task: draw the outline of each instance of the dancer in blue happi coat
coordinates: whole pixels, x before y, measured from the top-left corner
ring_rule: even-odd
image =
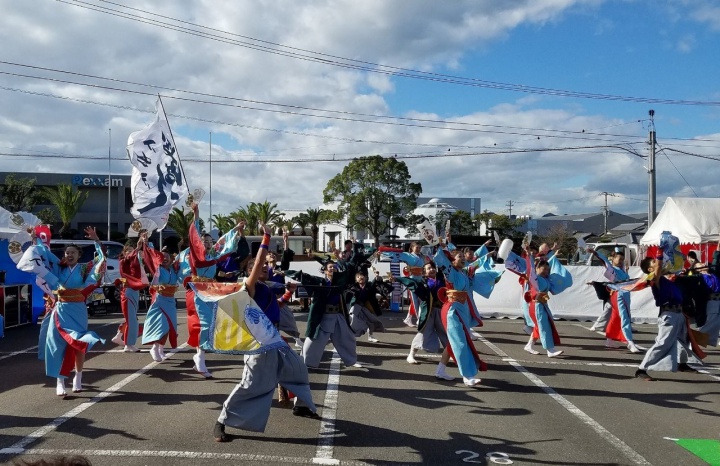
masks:
[[[82,374],[86,353],[98,342],[105,342],[94,332],[88,330],[88,317],[86,299],[102,279],[105,267],[105,258],[94,227],[87,227],[85,231],[87,238],[95,240],[96,257],[92,262],[85,264],[78,264],[81,253],[80,247],[73,245],[66,246],[63,260],[58,259],[41,240],[32,234],[34,246],[25,254],[34,254],[48,267],[42,274],[42,278],[53,292],[57,299],[50,313],[45,316],[41,326],[38,350],[40,359],[45,361],[46,376],[57,378],[56,394],[62,397],[66,396],[65,381],[74,367],[75,371],[72,388],[73,392],[82,392]]]
[[[491,270],[477,270],[471,273],[465,267],[465,259],[463,254],[450,243],[446,244],[442,240],[434,257],[434,261],[444,274],[446,282],[446,292],[438,292],[441,300],[445,301],[441,311],[442,321],[446,331],[450,345],[450,354],[456,361],[465,385],[473,387],[482,381],[475,377],[479,370],[483,371],[487,370],[487,365],[480,359],[472,341],[470,328],[481,325],[482,320],[474,304],[474,292],[488,298],[501,274]],[[436,372],[436,376],[440,378],[445,374],[445,368],[440,366]]]
[[[143,325],[142,345],[151,344],[150,354],[153,360],[159,362],[167,358],[164,352],[165,345],[169,342],[171,348],[177,348],[177,309],[175,295],[180,281],[179,274],[180,265],[177,259],[173,260],[168,253],[155,250],[147,244],[147,238],[141,238],[143,254],[152,277],[150,291],[152,300]]]
[[[398,261],[406,263],[406,268],[407,276],[412,279],[417,278],[422,278],[423,266],[429,259],[421,253],[422,245],[418,242],[412,242],[410,245],[410,252],[403,252],[398,257]],[[409,290],[411,305],[407,315],[403,321],[407,326],[416,326],[417,324],[413,322],[413,316],[417,316],[421,305],[421,301],[413,291]]]
[[[560,263],[554,254],[549,260],[536,260],[528,244],[525,248],[527,278],[530,291],[524,295],[529,301],[529,313],[535,324],[527,344],[524,349],[531,354],[540,354],[532,347],[539,338],[543,347],[547,352],[548,357],[556,357],[562,354],[563,350],[557,350],[555,346],[560,344],[560,339],[554,324],[552,313],[547,303],[550,299],[550,293],[557,295],[572,285],[572,277],[565,267]]]

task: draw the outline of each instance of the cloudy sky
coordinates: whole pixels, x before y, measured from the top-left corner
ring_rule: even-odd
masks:
[[[659,152],[657,158],[658,211],[667,196],[720,197],[720,151],[720,6],[713,0],[656,1],[550,0],[383,1],[197,0],[140,1],[0,0],[0,157],[4,171],[38,171],[76,173],[106,173],[109,145],[113,174],[130,174],[125,151],[127,136],[151,122],[156,94],[161,94],[191,188],[210,189],[209,139],[212,132],[212,213],[227,213],[252,201],[270,200],[283,209],[303,209],[321,204],[324,185],[354,157],[377,154],[402,158],[427,197],[481,197],[483,207],[501,213],[511,199],[516,214],[598,212],[608,191],[610,208],[624,213],[647,212],[648,110],[654,109]]]

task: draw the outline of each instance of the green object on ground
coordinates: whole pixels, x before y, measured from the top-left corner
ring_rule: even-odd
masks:
[[[720,466],[720,440],[704,439],[678,439],[677,443],[681,446],[705,461],[712,466]]]

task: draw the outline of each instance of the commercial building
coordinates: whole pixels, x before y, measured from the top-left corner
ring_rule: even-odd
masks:
[[[92,226],[104,233],[108,230],[108,193],[110,198],[110,231],[126,233],[134,219],[130,212],[132,203],[130,175],[113,175],[108,178],[108,174],[98,174],[76,173],[65,174],[55,173],[22,173],[0,172],[0,184],[4,184],[7,175],[14,175],[17,179],[26,178],[35,179],[35,187],[55,187],[60,184],[70,184],[81,192],[88,192],[88,197],[71,223],[70,228],[79,231],[88,226]],[[55,207],[47,200],[36,206],[35,212],[48,207],[56,211],[56,220],[53,230],[58,231],[61,225]]]

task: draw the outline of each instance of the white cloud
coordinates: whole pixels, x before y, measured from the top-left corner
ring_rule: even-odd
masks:
[[[395,114],[390,98],[405,82],[396,78],[276,55],[106,15],[57,2],[47,2],[41,9],[30,3],[1,0],[0,41],[3,45],[3,60],[254,101],[234,100],[229,107],[169,98],[164,99],[173,127],[183,129],[175,136],[191,187],[209,188],[209,163],[196,161],[208,159],[207,134],[213,131],[213,213],[226,213],[252,201],[271,200],[284,209],[304,209],[320,205],[325,183],[343,168],[344,162],[262,163],[220,162],[224,159],[262,160],[338,158],[376,154],[444,154],[443,158],[407,159],[414,180],[421,182],[427,195],[450,197],[482,197],[484,206],[497,211],[510,198],[529,214],[596,209],[600,200],[591,198],[601,191],[616,191],[642,198],[645,185],[642,160],[612,147],[591,151],[539,152],[451,157],[457,153],[473,153],[506,148],[545,148],[605,144],[604,138],[581,133],[620,124],[626,125],[594,132],[620,134],[624,140],[642,141],[646,130],[619,118],[589,111],[582,103],[556,102],[547,97],[508,94],[506,102],[462,114],[406,112],[407,117],[460,122],[473,131],[449,131],[444,123],[370,124],[345,119],[373,119],[338,113],[336,119],[313,118],[305,108],[321,108],[372,115]],[[572,8],[593,7],[602,2],[561,0],[413,2],[410,9],[404,3],[380,1],[334,1],[220,2],[207,0],[192,2],[162,2],[164,15],[294,47],[293,53],[311,50],[353,59],[417,69],[462,68],[468,51],[507,37],[520,25],[541,26],[561,19]],[[50,77],[146,92],[148,96],[0,74],[0,86],[66,97],[61,99],[0,89],[0,102],[7,111],[0,122],[0,146],[51,156],[48,152],[103,158],[107,153],[108,128],[112,128],[112,157],[124,159],[126,135],[145,125],[153,116],[132,109],[152,110],[156,94],[217,102],[221,99],[2,65],[0,71]],[[105,172],[108,161],[46,158],[31,159],[1,156],[7,171]],[[698,186],[714,186],[715,181],[699,158],[684,159]],[[684,183],[664,173],[658,174],[668,194],[683,189]],[[141,9],[158,10],[158,2],[138,1],[127,3]],[[130,172],[129,164],[121,160],[112,162],[113,172]],[[427,109],[423,95],[417,95],[417,108]],[[183,115],[219,123],[182,119],[171,115]],[[258,102],[283,103],[297,108],[270,106]],[[94,101],[128,108],[108,107],[80,101]],[[244,37],[224,35],[227,39],[248,42]],[[526,128],[545,128],[546,132],[531,131]]]

